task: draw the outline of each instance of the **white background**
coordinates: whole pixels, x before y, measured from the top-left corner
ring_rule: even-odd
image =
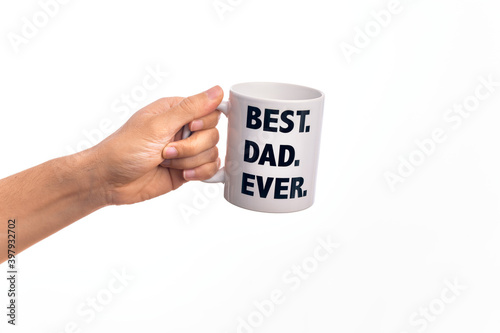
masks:
[[[194,182],[162,197],[137,205],[105,208],[77,222],[20,254],[18,326],[14,329],[6,324],[7,285],[4,277],[0,282],[1,332],[356,332],[500,332],[500,317],[499,138],[500,86],[455,128],[444,117],[452,106],[472,99],[482,77],[500,81],[500,24],[496,0],[401,0],[399,12],[348,60],[340,49],[343,42],[354,45],[359,29],[378,28],[371,13],[388,8],[389,0],[354,1],[232,0],[232,10],[219,17],[211,0],[171,1],[69,1],[31,38],[16,51],[7,37],[22,33],[25,16],[29,21],[42,9],[36,0],[4,1],[0,6],[0,177],[4,177],[74,150],[86,140],[85,131],[95,133],[104,118],[118,126],[122,121],[112,104],[141,85],[149,67],[170,73],[156,89],[149,91],[131,112],[163,96],[192,95],[219,83],[227,94],[232,84],[248,81],[280,81],[311,86],[325,92],[326,99],[316,204],[311,209],[295,214],[266,214],[247,211],[230,205],[222,197],[221,188]],[[401,159],[421,156],[415,141],[429,139],[436,128],[445,131],[447,140],[438,144],[393,192],[383,174],[397,171]],[[117,271],[125,270],[133,279],[91,319],[76,312],[92,297],[111,295],[105,290]],[[320,240],[329,238],[341,246],[320,263],[313,257]],[[272,290],[282,291],[284,300],[272,310],[258,312],[254,302],[269,301]],[[293,266],[305,263],[308,276],[300,278],[299,288],[288,280]],[[194,209],[198,213],[187,218],[179,207]],[[224,150],[225,124],[222,120],[220,149]],[[456,283],[463,287],[454,294],[447,286]],[[237,328],[250,317],[253,326]],[[73,321],[79,330],[65,329]]]

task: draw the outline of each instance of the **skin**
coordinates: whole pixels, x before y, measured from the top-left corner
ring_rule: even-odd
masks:
[[[187,98],[176,97],[160,99],[135,113],[121,128],[97,145],[79,153],[54,159],[6,178],[0,180],[0,263],[8,260],[8,220],[15,220],[15,251],[16,255],[27,248],[87,215],[106,206],[131,204],[151,199],[177,189],[189,180],[204,180],[213,176],[219,168],[220,162],[216,145],[219,137],[216,127],[220,114],[216,109],[223,97],[223,91],[218,85],[204,92]],[[187,123],[193,133],[189,138],[181,140],[182,127]]]

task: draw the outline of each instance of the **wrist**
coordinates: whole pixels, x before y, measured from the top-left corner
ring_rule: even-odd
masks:
[[[91,148],[84,151],[71,155],[65,157],[66,159],[65,167],[72,176],[79,198],[83,203],[88,205],[90,209],[95,210],[109,205],[110,203],[109,197],[110,197],[106,179],[105,179],[100,156],[98,149]]]

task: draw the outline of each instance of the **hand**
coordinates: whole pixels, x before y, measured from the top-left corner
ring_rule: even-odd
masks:
[[[213,176],[219,168],[220,162],[216,145],[219,137],[216,127],[220,114],[216,109],[223,97],[223,90],[217,86],[202,93],[186,98],[177,97],[160,99],[135,113],[121,128],[92,149],[97,157],[99,180],[103,184],[107,203],[117,205],[135,203],[153,198],[175,189],[190,180],[204,180]],[[193,134],[188,138],[180,141],[184,124],[188,123]]]

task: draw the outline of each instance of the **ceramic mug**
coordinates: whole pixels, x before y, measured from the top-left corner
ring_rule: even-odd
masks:
[[[228,117],[227,149],[224,167],[213,177],[205,182],[213,183],[220,182],[224,183],[224,196],[227,201],[237,206],[254,211],[273,213],[282,213],[299,211],[311,207],[314,201],[324,101],[324,95],[321,91],[303,86],[282,83],[260,82],[239,83],[231,87],[228,101],[222,102],[218,109]],[[184,138],[191,135],[186,125],[184,131]]]

